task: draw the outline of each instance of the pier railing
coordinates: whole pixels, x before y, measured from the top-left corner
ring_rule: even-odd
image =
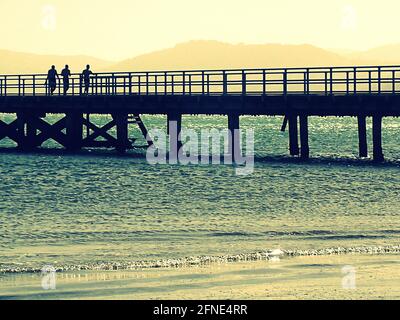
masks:
[[[143,72],[129,72],[99,73],[93,74],[90,80],[89,95],[288,95],[292,94],[313,95],[334,95],[400,93],[400,66],[363,66],[361,67],[331,67],[309,68],[281,68],[259,69],[229,70],[161,71]],[[49,94],[49,89],[46,83],[47,74],[33,74],[28,75],[0,75],[0,96],[36,96]],[[67,96],[81,95],[84,91],[82,79],[80,74],[71,74]],[[60,75],[54,95],[59,96],[64,94],[62,77]]]

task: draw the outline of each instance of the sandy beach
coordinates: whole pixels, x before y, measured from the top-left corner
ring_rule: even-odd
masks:
[[[216,264],[198,267],[157,269],[125,271],[92,271],[56,273],[56,290],[44,290],[41,285],[41,274],[0,275],[0,299],[132,299],[136,300],[149,299],[257,299],[261,300],[268,299],[400,299],[400,255],[339,255],[337,256],[310,256],[287,258],[276,261],[264,261],[240,263]]]

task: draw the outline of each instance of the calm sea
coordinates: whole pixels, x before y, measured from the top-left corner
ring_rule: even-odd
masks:
[[[313,160],[307,164],[288,160],[287,133],[280,133],[282,118],[244,117],[241,122],[242,128],[255,128],[255,151],[257,157],[254,174],[247,176],[237,176],[233,167],[226,165],[164,165],[150,166],[144,157],[120,157],[111,152],[104,154],[93,153],[80,155],[4,152],[0,153],[0,269],[5,270],[16,268],[41,268],[44,264],[57,266],[138,261],[150,261],[195,256],[231,255],[269,249],[318,249],[336,247],[398,245],[400,238],[399,206],[400,186],[400,119],[384,119],[384,147],[388,163],[381,165],[355,161],[358,147],[356,119],[344,118],[314,118],[310,120],[310,144]],[[184,117],[184,127],[198,130],[202,128],[226,128],[225,117],[193,117]],[[161,117],[144,117],[148,128],[165,128],[165,119]],[[97,122],[104,123],[107,119],[99,115]],[[10,141],[2,141],[1,146],[12,146]],[[137,129],[130,133],[137,136]],[[50,142],[47,147],[55,146]]]

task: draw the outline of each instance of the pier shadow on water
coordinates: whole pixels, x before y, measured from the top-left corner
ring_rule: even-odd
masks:
[[[387,159],[383,162],[376,162],[369,158],[360,159],[347,156],[342,157],[322,156],[311,157],[310,159],[304,160],[299,157],[294,157],[283,155],[268,155],[270,156],[255,155],[254,160],[255,164],[288,164],[314,166],[349,166],[366,167],[393,168],[400,167],[400,160],[396,159]],[[100,158],[109,158],[134,159],[146,161],[146,153],[145,149],[138,149],[123,153],[119,153],[113,150],[101,149],[85,149],[73,152],[64,149],[56,148],[40,148],[32,151],[20,150],[18,148],[4,147],[0,147],[0,154],[21,155],[27,155],[56,156],[77,157]],[[224,158],[220,157],[221,165],[225,165],[223,163]],[[204,165],[199,156],[199,165]],[[209,163],[212,164],[212,158],[210,155]]]

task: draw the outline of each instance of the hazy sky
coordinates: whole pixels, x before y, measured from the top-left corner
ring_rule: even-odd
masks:
[[[21,51],[55,54],[86,54],[113,60],[131,57],[143,53],[172,46],[177,43],[192,40],[218,40],[235,43],[277,43],[298,44],[307,43],[326,48],[365,49],[385,44],[400,43],[400,0],[216,0],[0,0],[0,48]]]

